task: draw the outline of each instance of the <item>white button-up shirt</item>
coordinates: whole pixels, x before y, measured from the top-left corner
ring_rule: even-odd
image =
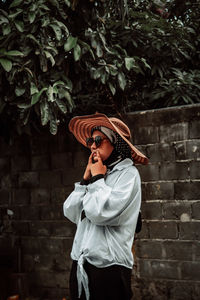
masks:
[[[71,255],[72,259],[78,261],[77,272],[77,276],[80,296],[83,283],[87,299],[89,299],[88,278],[83,266],[85,259],[91,264],[99,268],[106,267],[113,265],[121,265],[128,268],[132,268],[134,261],[133,262],[132,245],[138,216],[141,204],[141,183],[139,174],[131,159],[127,158],[114,166],[114,168],[106,173],[105,177],[98,180],[88,185],[80,185],[80,183],[75,183],[75,189],[65,201],[63,206],[64,214],[68,219],[77,224],[77,228],[73,244]],[[81,218],[83,211],[85,217]]]

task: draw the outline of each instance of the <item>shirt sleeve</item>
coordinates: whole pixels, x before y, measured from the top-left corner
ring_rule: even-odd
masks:
[[[75,187],[73,191],[68,197],[65,201],[63,205],[63,210],[64,216],[68,218],[72,222],[77,224],[81,215],[82,210],[83,206],[82,203],[84,196],[86,193],[86,185],[82,185],[79,183],[75,183]]]
[[[99,179],[99,180],[87,186],[88,192],[84,195],[83,200],[83,208],[85,212],[86,217],[93,223],[97,225],[105,225],[116,226],[124,224],[125,226],[129,221],[133,223],[133,219],[135,219],[135,224],[137,221],[137,217],[140,209],[141,201],[141,186],[140,177],[138,172],[136,168],[123,172],[120,174],[113,187],[108,186],[103,179]]]

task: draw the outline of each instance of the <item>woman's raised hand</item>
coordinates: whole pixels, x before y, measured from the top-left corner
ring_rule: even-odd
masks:
[[[84,180],[88,180],[93,176],[100,174],[101,174],[105,175],[107,171],[107,168],[103,163],[98,150],[95,152],[97,156],[93,157],[94,153],[91,153],[88,160],[88,163],[85,170],[84,177],[83,175]],[[93,163],[92,159],[96,161]]]
[[[90,169],[91,171],[92,176],[99,175],[97,174],[101,174],[105,175],[107,170],[107,168],[103,163],[98,150],[96,152],[96,158],[95,156],[96,162],[93,164],[92,164]]]
[[[90,179],[92,175],[91,176],[91,171],[92,159],[93,153],[91,153],[88,160],[88,163],[85,170],[83,177],[84,180],[89,180]]]

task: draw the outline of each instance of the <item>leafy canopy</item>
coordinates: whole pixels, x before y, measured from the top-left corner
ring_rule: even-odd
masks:
[[[24,130],[29,132],[30,128],[44,126],[49,124],[51,133],[56,135],[59,124],[63,123],[74,114],[85,114],[97,111],[109,114],[114,113],[122,114],[130,111],[185,104],[196,103],[200,101],[200,36],[199,32],[200,8],[198,1],[191,0],[187,1],[171,0],[167,1],[117,0],[108,1],[102,0],[24,0],[16,0],[12,1],[0,0],[0,120],[4,127],[15,128],[19,132]]]

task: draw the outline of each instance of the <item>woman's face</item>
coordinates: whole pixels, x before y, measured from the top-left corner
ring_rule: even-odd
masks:
[[[114,147],[111,143],[109,139],[101,132],[97,130],[93,132],[92,137],[95,138],[97,136],[101,136],[103,139],[99,147],[96,146],[95,142],[91,145],[90,149],[93,154],[93,160],[96,161],[97,161],[97,157],[96,154],[98,149],[99,153],[99,154],[102,160],[103,161],[104,161],[109,157],[112,152],[114,148]]]

